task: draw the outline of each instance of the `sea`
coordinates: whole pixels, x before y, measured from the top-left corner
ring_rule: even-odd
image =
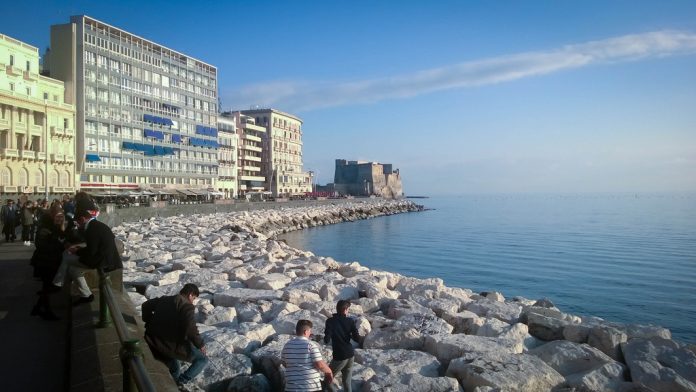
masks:
[[[474,195],[434,197],[411,200],[426,207],[428,211],[395,215],[308,229],[285,234],[281,237],[292,246],[344,262],[356,261],[369,268],[422,278],[439,277],[449,286],[467,288],[476,292],[499,291],[507,298],[519,296],[531,299],[549,298],[561,311],[581,316],[590,315],[617,322],[661,325],[670,329],[675,340],[696,344],[696,194],[631,194],[527,195]]]

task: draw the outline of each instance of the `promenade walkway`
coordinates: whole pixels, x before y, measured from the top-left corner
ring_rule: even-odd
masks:
[[[3,240],[0,244],[0,339],[2,350],[0,357],[0,369],[1,389],[5,391],[60,391],[67,390],[68,354],[67,348],[69,305],[66,296],[53,295],[51,299],[54,311],[61,317],[61,321],[45,321],[37,316],[31,316],[30,312],[37,298],[36,291],[40,289],[41,284],[32,277],[33,270],[29,263],[34,247],[23,246],[22,242],[7,243]]]

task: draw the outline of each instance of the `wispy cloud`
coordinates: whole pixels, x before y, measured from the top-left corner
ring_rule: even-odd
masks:
[[[671,31],[660,31],[648,33],[629,35],[565,46],[554,50],[528,52],[489,58],[387,77],[354,81],[290,81],[259,83],[236,89],[226,99],[236,107],[247,107],[254,104],[283,108],[287,110],[302,111],[335,106],[370,103],[391,99],[407,98],[442,90],[471,87],[516,80],[527,77],[547,74],[558,71],[598,64],[616,63],[684,54],[696,53],[696,34]]]

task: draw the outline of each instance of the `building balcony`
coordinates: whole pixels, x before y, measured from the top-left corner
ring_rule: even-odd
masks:
[[[258,181],[265,182],[266,180],[266,178],[262,176],[251,176],[243,175],[238,178],[242,181]]]
[[[38,74],[27,71],[24,71],[23,74],[24,79],[28,81],[37,81],[38,79]]]
[[[51,126],[50,128],[50,132],[51,136],[63,136],[64,134],[63,129],[55,126]]]
[[[43,127],[40,125],[31,125],[30,128],[30,132],[34,133],[41,134],[43,130]]]
[[[36,159],[36,154],[34,151],[28,150],[21,150],[20,149],[19,154],[22,159],[29,159],[33,160]]]
[[[9,118],[4,119],[0,118],[0,127],[9,127]]]
[[[240,149],[250,151],[261,152],[264,150],[260,147],[252,146],[248,145],[244,145],[240,147]]]
[[[244,160],[256,162],[260,162],[262,161],[261,157],[254,156],[248,155],[243,155],[242,159]]]
[[[53,153],[55,154],[51,154],[51,160],[54,162],[61,162],[65,161],[65,155],[63,154],[59,154]]]
[[[243,165],[242,170],[252,172],[260,172],[261,170],[261,168],[260,167],[250,166],[244,166]]]
[[[9,75],[14,76],[18,76],[22,75],[23,71],[18,67],[10,65],[7,65],[6,68],[6,73]]]
[[[36,186],[35,188],[35,192],[38,193],[44,193],[46,189],[44,186]]]
[[[0,186],[0,193],[18,193],[18,187],[16,186]]]
[[[17,149],[3,148],[4,149],[0,149],[0,157],[3,158],[19,158],[19,152]]]
[[[74,137],[75,133],[74,129],[66,128],[64,130],[65,136],[70,137]]]
[[[44,152],[40,152],[36,153],[36,159],[39,160],[45,160],[46,158],[46,153]]]
[[[72,155],[65,155],[64,160],[67,162],[75,162],[75,157]]]
[[[262,139],[260,137],[249,134],[245,134],[244,137],[244,139],[252,141],[261,142],[262,142]]]
[[[52,186],[54,187],[50,187],[51,192],[54,193],[73,193],[75,192],[73,187],[62,187]]]

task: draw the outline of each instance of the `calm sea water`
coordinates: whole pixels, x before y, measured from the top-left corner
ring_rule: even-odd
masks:
[[[368,267],[418,277],[440,277],[450,286],[469,288],[475,291],[500,291],[507,297],[522,296],[532,299],[548,297],[563,311],[580,315],[593,315],[612,321],[662,325],[671,329],[675,339],[696,343],[696,195],[632,195],[525,196],[517,195],[444,197],[414,200],[434,210],[418,213],[403,214],[305,230],[283,235],[290,245],[344,262],[357,261]]]

